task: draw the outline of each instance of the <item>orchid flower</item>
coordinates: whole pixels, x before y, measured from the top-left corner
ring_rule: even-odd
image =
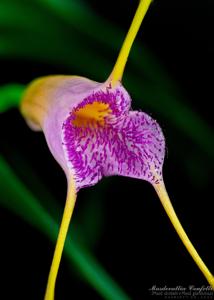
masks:
[[[214,288],[214,278],[194,248],[178,219],[166,191],[162,175],[162,170],[165,152],[165,139],[162,131],[157,122],[145,113],[131,110],[131,97],[121,83],[124,69],[133,43],[142,21],[150,5],[152,0],[141,0],[112,72],[107,80],[102,84],[80,76],[65,76],[61,75],[49,76],[37,79],[30,84],[23,97],[21,104],[21,112],[32,129],[43,131],[51,153],[63,169],[66,175],[68,188],[66,202],[46,289],[45,300],[53,300],[56,280],[65,240],[76,199],[77,192],[82,188],[94,185],[104,176],[121,175],[145,180],[152,184],[156,191],[164,208],[180,238],[211,286]]]

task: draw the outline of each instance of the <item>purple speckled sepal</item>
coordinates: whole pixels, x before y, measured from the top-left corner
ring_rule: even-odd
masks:
[[[156,121],[146,114],[142,112],[130,111],[131,98],[121,85],[114,89],[97,90],[86,97],[72,110],[65,120],[62,127],[62,132],[63,146],[68,165],[72,170],[75,177],[77,189],[93,185],[99,181],[104,176],[119,175],[142,179],[154,183],[158,180],[157,177],[162,177],[162,168],[165,151],[165,140],[161,129]],[[112,112],[106,117],[104,126],[89,127],[78,127],[73,125],[74,115],[75,111],[95,101],[108,104]]]

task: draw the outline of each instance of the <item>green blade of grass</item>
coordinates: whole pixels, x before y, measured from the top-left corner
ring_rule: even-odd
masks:
[[[1,179],[0,184],[1,195],[6,195],[6,197],[1,196],[0,203],[8,208],[23,218],[27,222],[42,232],[55,243],[58,232],[58,225],[45,209],[41,206],[37,200],[16,176],[8,164],[4,160],[0,155],[0,175]],[[98,263],[94,257],[85,249],[82,248],[78,243],[74,241],[68,236],[65,246],[65,252],[70,262],[76,266],[84,278],[104,299],[113,300],[128,300],[129,298],[109,275],[104,270]]]
[[[96,244],[100,239],[106,219],[104,204],[103,198],[101,201],[100,194],[107,190],[109,185],[104,182],[102,184],[97,186],[95,190],[91,191],[90,189],[85,193],[81,193],[81,203],[83,203],[77,214],[74,214],[72,218],[72,227],[68,235],[72,236],[72,240],[78,241],[78,244],[85,245],[87,249],[93,250]],[[46,186],[39,176],[35,172],[25,155],[17,147],[15,153],[13,146],[4,139],[4,150],[3,155],[6,155],[7,161],[12,168],[17,177],[23,182],[37,199],[44,209],[47,210],[52,217],[60,223],[62,212],[62,208],[57,201],[56,197],[50,189],[51,187]],[[64,189],[66,190],[66,178],[65,181]],[[64,177],[63,171],[61,174]],[[33,131],[31,135],[34,135]]]

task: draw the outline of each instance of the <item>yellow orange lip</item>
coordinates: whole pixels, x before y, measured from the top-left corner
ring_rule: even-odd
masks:
[[[84,127],[88,126],[97,127],[97,125],[103,126],[105,122],[105,118],[111,113],[111,109],[109,109],[109,104],[104,103],[96,101],[94,101],[94,102],[90,104],[86,104],[85,106],[80,108],[76,111],[74,113],[75,118],[72,122],[72,124],[78,127]]]

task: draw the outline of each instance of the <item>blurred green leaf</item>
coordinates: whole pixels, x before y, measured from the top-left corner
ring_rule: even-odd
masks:
[[[0,112],[4,112],[13,107],[17,107],[19,105],[22,93],[23,93],[25,87],[23,85],[17,84],[9,84],[0,87]]]
[[[1,179],[0,184],[1,195],[7,195],[0,198],[0,203],[8,208],[16,214],[23,218],[27,222],[42,232],[55,243],[58,232],[58,225],[54,220],[31,193],[15,175],[12,170],[2,157],[0,157],[0,175]],[[104,299],[114,300],[128,300],[129,298],[102,268],[95,259],[85,248],[83,249],[78,243],[74,241],[68,235],[65,247],[65,252],[70,262],[76,266],[81,273],[83,277]]]

